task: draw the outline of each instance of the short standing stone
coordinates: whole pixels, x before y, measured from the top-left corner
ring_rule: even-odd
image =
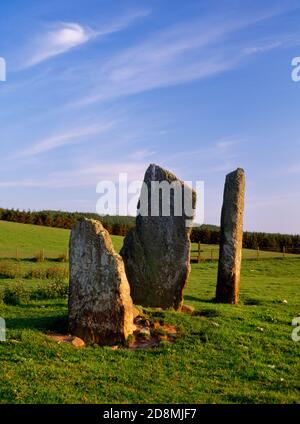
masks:
[[[71,333],[79,337],[88,343],[94,343],[102,345],[111,345],[125,340],[134,331],[133,316],[133,306],[130,294],[130,288],[126,276],[122,259],[114,250],[110,237],[99,221],[85,219],[77,222],[71,233],[70,244],[70,268],[69,307],[69,325]]]
[[[237,304],[239,296],[240,274],[242,250],[243,228],[244,195],[245,191],[245,177],[243,169],[238,168],[237,170],[227,175],[225,183],[223,203],[221,217],[221,230],[220,249],[217,286],[216,293],[216,300],[219,302]]]
[[[139,212],[136,221],[136,227],[127,234],[121,253],[124,260],[127,277],[131,287],[131,293],[134,303],[145,306],[180,309],[183,298],[183,292],[190,270],[190,235],[196,200],[196,193],[182,181],[168,171],[152,163],[145,172],[144,185],[138,206]],[[165,193],[160,189],[165,184]],[[158,204],[154,201],[160,198]],[[180,209],[180,198],[182,202]]]

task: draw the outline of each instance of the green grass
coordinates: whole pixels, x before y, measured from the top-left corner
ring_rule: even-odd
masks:
[[[22,224],[2,221],[0,221],[0,253],[1,257],[16,257],[16,249],[18,248],[21,257],[30,257],[34,255],[43,248],[47,257],[56,257],[60,254],[65,253],[68,247],[69,230],[38,226],[26,224]]]
[[[258,254],[258,259],[281,258],[283,258],[283,253],[279,252],[267,251],[260,250],[258,253],[257,250],[243,248],[242,253],[243,259],[257,259]],[[215,260],[218,259],[219,253],[219,245],[201,244],[201,250],[200,254],[201,259],[211,259]],[[191,257],[196,259],[198,254],[198,244],[192,242]],[[300,258],[300,254],[292,254],[286,253],[284,257],[289,258],[296,258],[296,257]]]
[[[143,351],[113,350],[107,347],[91,347],[76,349],[69,345],[48,340],[45,334],[49,331],[66,332],[67,299],[33,301],[21,306],[0,305],[0,316],[7,320],[7,342],[0,343],[0,403],[130,403],[137,402],[160,403],[300,403],[299,360],[300,342],[293,342],[291,338],[291,320],[300,314],[299,285],[300,259],[291,257],[284,259],[244,260],[242,268],[241,300],[238,306],[216,304],[212,300],[214,296],[217,271],[217,261],[204,261],[198,264],[192,264],[192,270],[185,292],[185,303],[195,307],[195,315],[190,315],[167,311],[144,310],[152,318],[178,326],[179,335],[174,344],[163,343],[157,348]],[[53,266],[53,260],[41,264],[28,261],[20,261],[20,267]],[[56,230],[50,229],[45,234],[47,241],[60,239]],[[42,282],[24,279],[24,284],[31,290]],[[16,280],[0,279],[0,288],[12,283]],[[113,237],[116,249],[120,248],[123,239]],[[18,237],[7,234],[8,241]],[[37,242],[28,238],[28,244]],[[39,242],[44,242],[40,233]]]
[[[31,258],[44,248],[46,258],[56,258],[61,254],[66,253],[68,249],[70,230],[17,223],[2,221],[0,219],[0,258],[16,258],[17,250],[21,258]],[[115,247],[118,251],[121,247],[123,242],[123,237],[119,236],[113,236]]]
[[[44,248],[46,258],[57,258],[59,255],[67,252],[70,232],[69,230],[47,227],[33,225],[8,222],[0,220],[0,257],[15,258],[17,249],[21,258],[31,258]],[[217,259],[219,250],[218,245],[201,244],[201,259]],[[259,258],[265,258],[282,257],[282,253],[263,251],[259,251]],[[257,254],[256,250],[247,249],[243,249],[243,259],[257,259]],[[123,243],[123,237],[119,236],[112,236],[115,248],[118,252],[121,248]],[[193,242],[191,252],[192,258],[197,258],[198,245]],[[300,255],[286,254],[286,257],[300,257]]]

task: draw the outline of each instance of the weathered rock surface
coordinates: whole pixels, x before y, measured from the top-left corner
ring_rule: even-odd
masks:
[[[85,342],[81,339],[75,336],[67,335],[55,334],[51,334],[47,336],[50,340],[53,340],[59,343],[68,343],[72,345],[77,348],[80,348],[85,346]]]
[[[191,314],[193,314],[195,310],[196,309],[192,306],[183,304],[181,307],[180,311],[184,313]]]
[[[240,281],[240,274],[242,250],[243,228],[244,195],[245,191],[245,175],[243,169],[238,168],[237,170],[232,172],[226,176],[224,191],[223,203],[221,217],[221,229],[220,250],[217,287],[216,292],[216,300],[220,302],[238,304]]]
[[[94,343],[102,345],[111,345],[125,340],[134,331],[133,316],[133,306],[130,294],[130,288],[126,276],[122,259],[114,250],[110,237],[99,221],[85,219],[77,222],[71,232],[70,245],[70,265],[69,310],[69,325],[71,333],[89,343]]]
[[[191,224],[196,203],[196,192],[168,171],[152,163],[145,172],[144,185],[138,205],[138,215],[136,221],[136,227],[127,233],[121,253],[124,261],[127,276],[131,289],[132,298],[135,304],[151,307],[171,308],[180,309],[183,298],[183,292],[190,270],[190,240]],[[155,204],[155,199],[159,198],[159,188],[153,184],[154,181],[165,184],[170,183],[179,190],[180,194],[178,198],[172,190],[165,196],[161,195],[159,205]],[[190,209],[186,212],[182,208],[178,217],[178,200],[181,195],[182,206],[190,204]],[[167,209],[170,207],[168,217]]]

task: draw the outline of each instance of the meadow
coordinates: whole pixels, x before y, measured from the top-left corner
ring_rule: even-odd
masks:
[[[162,322],[176,326],[178,333],[174,343],[163,342],[156,348],[144,350],[112,349],[108,347],[91,346],[79,349],[65,343],[60,344],[47,338],[49,331],[67,334],[67,295],[59,289],[66,284],[68,264],[64,255],[67,251],[69,230],[11,223],[0,221],[0,290],[2,299],[5,291],[20,286],[19,297],[3,299],[0,303],[0,316],[5,318],[7,327],[7,342],[0,342],[0,403],[232,403],[300,403],[300,377],[299,356],[300,342],[294,342],[291,338],[291,320],[300,314],[299,278],[300,272],[300,256],[263,252],[257,261],[255,251],[243,250],[240,302],[238,306],[217,304],[213,301],[217,274],[217,246],[201,244],[201,262],[192,264],[192,270],[185,292],[185,303],[195,308],[193,315],[145,308],[143,312],[150,320]],[[121,248],[123,240],[121,236],[111,236],[116,250]],[[192,255],[197,256],[198,245],[192,245]],[[45,261],[37,254],[44,249]]]

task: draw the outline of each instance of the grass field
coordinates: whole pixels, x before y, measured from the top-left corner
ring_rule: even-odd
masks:
[[[195,313],[191,315],[167,311],[145,310],[151,319],[161,320],[178,328],[179,335],[173,344],[163,343],[155,349],[134,351],[93,346],[81,349],[49,340],[46,335],[49,331],[66,332],[67,299],[63,297],[45,300],[31,300],[27,303],[14,306],[0,303],[0,316],[6,319],[7,329],[7,342],[0,342],[0,403],[128,403],[137,402],[160,403],[300,403],[300,377],[299,356],[300,342],[293,342],[291,338],[291,320],[300,314],[300,298],[299,293],[300,259],[296,257],[276,258],[269,257],[261,261],[251,260],[244,254],[242,269],[241,301],[238,306],[217,304],[213,302],[217,270],[217,261],[204,261],[198,264],[192,264],[192,271],[185,292],[185,303],[195,307]],[[21,271],[44,267],[68,267],[52,259],[67,248],[69,231],[63,230],[0,222],[0,251],[13,251],[18,244],[28,255],[42,248],[52,253],[46,261],[41,263],[25,260],[1,259],[7,264],[19,267]],[[47,284],[46,280],[35,278],[25,278],[22,283],[30,292],[38,285]],[[0,281],[0,290],[15,283],[18,278],[8,278],[1,276]],[[121,247],[122,237],[112,237],[117,251]],[[208,252],[215,247],[201,246]]]
[[[16,258],[17,253],[21,258],[32,258],[43,249],[47,258],[57,258],[59,254],[67,253],[70,230],[54,228],[0,221],[0,258]],[[218,259],[218,253],[219,249],[217,245],[201,244],[201,259]],[[263,251],[259,251],[259,258],[282,258],[282,253]],[[243,258],[248,259],[257,259],[257,250],[243,249]],[[112,236],[115,247],[118,252],[121,248],[123,243],[123,237],[119,236]],[[198,251],[198,245],[193,242],[191,252],[192,258],[196,258]],[[300,255],[286,254],[286,257],[300,257]]]

